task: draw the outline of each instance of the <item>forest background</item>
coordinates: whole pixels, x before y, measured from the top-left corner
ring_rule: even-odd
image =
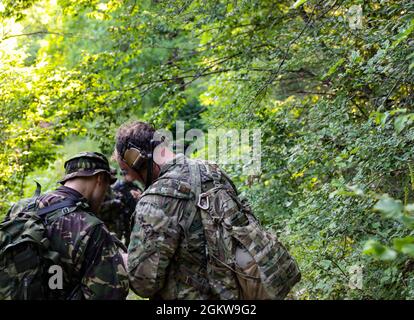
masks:
[[[414,299],[414,161],[413,154],[414,130],[413,90],[414,46],[414,2],[410,0],[331,0],[324,1],[214,0],[123,0],[1,0],[0,9],[0,216],[4,215],[14,201],[33,194],[36,180],[42,184],[44,192],[54,189],[63,172],[64,159],[78,151],[95,150],[111,156],[116,128],[126,121],[137,119],[150,122],[156,127],[175,131],[176,121],[185,121],[185,129],[197,128],[207,133],[213,129],[261,129],[261,172],[252,176],[245,173],[246,162],[225,166],[243,195],[248,198],[262,223],[275,231],[298,261],[303,277],[291,296],[296,299]]]

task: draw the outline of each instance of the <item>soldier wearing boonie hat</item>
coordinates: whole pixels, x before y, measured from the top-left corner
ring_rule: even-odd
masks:
[[[96,152],[82,152],[70,158],[65,163],[65,176],[58,183],[63,184],[55,190],[42,195],[37,200],[39,209],[54,205],[69,199],[73,199],[77,206],[49,222],[46,227],[51,249],[59,253],[60,259],[59,264],[63,269],[64,274],[63,281],[63,289],[50,299],[94,299],[102,300],[111,299],[120,300],[125,299],[128,293],[129,286],[127,273],[122,254],[123,249],[118,240],[109,231],[97,215],[106,191],[116,179],[110,168],[108,160],[103,154]]]

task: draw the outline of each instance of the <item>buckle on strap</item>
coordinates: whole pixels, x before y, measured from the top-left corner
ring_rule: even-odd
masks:
[[[208,196],[204,193],[202,194],[200,194],[198,199],[197,206],[202,209],[204,210],[208,210],[209,206],[210,206],[209,201],[209,200]],[[204,200],[206,201],[203,201]]]
[[[69,213],[70,212],[69,207],[65,207],[63,208],[62,209],[62,213],[65,214]]]

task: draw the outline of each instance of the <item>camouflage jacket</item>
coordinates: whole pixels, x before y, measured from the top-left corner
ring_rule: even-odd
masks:
[[[98,216],[105,224],[110,231],[116,234],[116,236],[124,241],[126,246],[128,246],[131,232],[131,217],[135,209],[137,201],[130,192],[133,190],[140,190],[133,183],[119,180],[109,188],[105,199]]]
[[[190,175],[188,163],[192,160],[179,153],[174,160],[162,165],[159,177],[142,195],[136,206],[134,221],[128,252],[128,272],[132,288],[138,295],[155,299],[218,299],[210,291],[206,274],[207,261],[206,252],[206,242],[201,217],[198,210],[190,226],[186,225],[189,215],[196,205],[195,198],[190,185]],[[205,170],[201,169],[201,183],[203,192],[213,187],[213,179]],[[229,184],[226,179],[224,183]]]
[[[126,271],[117,241],[109,232],[101,221],[91,212],[77,207],[76,210],[51,221],[47,225],[47,234],[50,241],[51,250],[56,251],[60,254],[60,263],[63,270],[63,297],[72,294],[82,299],[125,299],[128,293],[129,285]],[[87,208],[87,201],[79,192],[61,185],[57,190],[38,197],[38,207],[41,208],[62,200],[69,196],[78,198]]]

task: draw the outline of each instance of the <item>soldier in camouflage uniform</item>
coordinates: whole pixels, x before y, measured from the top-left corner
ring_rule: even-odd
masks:
[[[63,270],[63,290],[59,290],[59,295],[55,298],[94,299],[125,299],[129,289],[128,279],[118,240],[111,235],[101,220],[96,217],[107,189],[116,179],[110,172],[108,161],[104,155],[94,152],[84,152],[71,158],[65,162],[66,176],[59,182],[63,185],[51,192],[40,196],[37,201],[39,210],[68,198],[74,199],[81,204],[76,210],[66,214],[47,224],[47,233],[51,250],[59,252],[60,264]]]
[[[124,241],[125,245],[128,246],[131,232],[131,217],[135,209],[137,203],[136,192],[140,193],[140,189],[132,182],[127,181],[124,179],[118,179],[111,187],[108,191],[101,210],[99,217],[103,221],[110,231],[115,233],[118,238]]]
[[[190,225],[186,225],[189,220],[185,215],[195,207],[195,201],[192,195],[189,165],[193,160],[186,157],[182,154],[174,154],[166,148],[162,149],[163,157],[158,157],[154,151],[153,176],[151,181],[146,181],[148,168],[146,164],[142,163],[142,168],[132,167],[126,161],[126,151],[129,146],[140,149],[142,153],[149,152],[151,139],[153,139],[154,129],[145,123],[135,122],[123,126],[118,130],[116,144],[116,156],[120,168],[126,172],[126,178],[130,180],[138,180],[147,186],[136,207],[133,228],[128,249],[128,272],[132,288],[138,295],[155,299],[219,299],[211,292],[207,278],[207,265],[206,242],[200,214],[195,214]],[[201,184],[204,191],[214,186],[211,172],[202,169],[201,174]],[[230,187],[234,187],[228,180],[222,181]],[[236,299],[240,297],[232,294],[228,299]]]

